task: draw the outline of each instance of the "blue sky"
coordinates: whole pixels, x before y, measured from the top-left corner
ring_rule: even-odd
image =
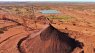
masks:
[[[1,1],[63,1],[74,2],[95,2],[95,0],[0,0]]]

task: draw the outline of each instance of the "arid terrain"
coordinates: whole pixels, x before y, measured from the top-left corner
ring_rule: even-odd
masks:
[[[58,2],[60,3],[54,2],[50,2],[52,3],[46,2],[35,2],[37,3],[31,2],[12,2],[14,3],[8,2],[0,2],[0,53],[95,53],[95,3],[72,3]],[[43,14],[38,12],[41,10],[51,10],[49,9],[56,10],[60,11],[60,13],[56,14]]]

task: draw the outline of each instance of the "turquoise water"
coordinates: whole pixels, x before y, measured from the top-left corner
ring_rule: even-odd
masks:
[[[45,14],[56,14],[61,13],[59,11],[55,10],[41,10],[40,13]]]

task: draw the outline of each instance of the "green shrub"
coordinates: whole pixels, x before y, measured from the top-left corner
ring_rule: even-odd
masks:
[[[53,19],[57,19],[68,20],[72,18],[74,18],[74,17],[66,15],[62,15],[64,16],[48,16],[48,18]]]

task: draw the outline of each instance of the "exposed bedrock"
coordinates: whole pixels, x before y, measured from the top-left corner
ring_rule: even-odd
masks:
[[[34,38],[28,39],[21,45],[22,47],[21,51],[22,49],[23,51],[23,53],[72,53],[75,48],[77,47],[81,49],[82,49],[83,45],[82,43],[70,37],[69,37],[68,33],[62,32],[55,28],[51,25],[48,26],[48,27],[36,36]]]

